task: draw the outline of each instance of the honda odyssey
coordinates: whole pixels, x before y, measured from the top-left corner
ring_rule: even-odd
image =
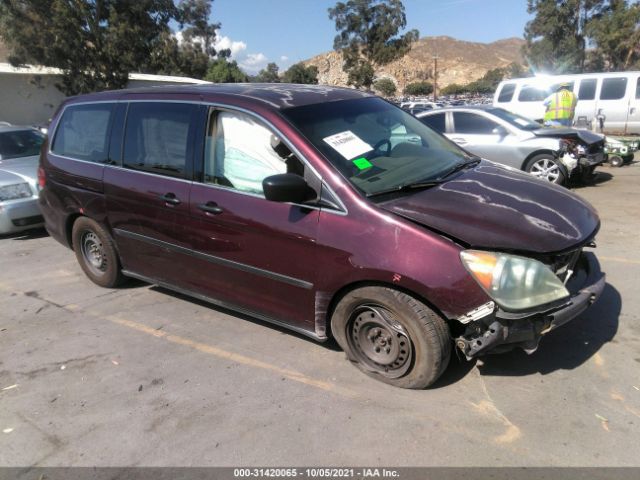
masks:
[[[106,92],[70,98],[54,115],[39,171],[40,203],[50,235],[73,250],[85,274],[96,284],[113,289],[129,276],[291,328],[320,342],[332,336],[359,370],[377,379],[403,388],[425,388],[444,372],[454,347],[467,359],[517,347],[533,353],[542,336],[580,314],[601,294],[605,280],[591,249],[600,223],[592,206],[563,188],[473,156],[399,108],[378,97],[351,89],[281,84],[222,84]]]

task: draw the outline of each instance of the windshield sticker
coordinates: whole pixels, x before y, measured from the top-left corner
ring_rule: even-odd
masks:
[[[372,147],[350,131],[345,131],[340,133],[323,138],[323,140],[333,148],[345,158],[351,159],[374,149]]]
[[[527,126],[531,123],[523,119],[517,118],[513,120],[521,126]]]
[[[372,167],[373,165],[365,158],[363,156],[352,161],[353,164],[360,170],[364,170]]]

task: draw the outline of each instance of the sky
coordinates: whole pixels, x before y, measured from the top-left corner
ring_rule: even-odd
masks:
[[[271,62],[275,62],[282,72],[294,63],[331,50],[336,33],[333,21],[329,19],[327,9],[336,5],[336,0],[213,0],[211,20],[222,24],[218,36],[218,48],[231,48],[232,56],[247,73],[254,74]],[[523,36],[524,26],[530,17],[526,10],[526,0],[404,0],[408,29],[418,29],[421,37],[447,35],[460,40],[488,43],[500,39]]]

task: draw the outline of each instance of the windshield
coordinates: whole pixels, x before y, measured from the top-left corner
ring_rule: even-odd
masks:
[[[519,129],[529,131],[540,129],[542,125],[530,119],[514,113],[508,111],[500,108],[487,110],[492,114],[509,123]]]
[[[15,158],[39,155],[40,148],[45,138],[41,133],[34,130],[16,130],[14,131],[0,132],[0,158],[4,160]]]
[[[351,183],[367,196],[412,184],[437,181],[455,167],[469,161],[472,157],[442,136],[436,133],[414,117],[395,106],[377,97],[370,97],[289,108],[281,111],[302,133]]]

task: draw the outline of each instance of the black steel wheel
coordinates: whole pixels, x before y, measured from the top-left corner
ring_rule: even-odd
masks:
[[[405,374],[410,366],[413,352],[412,345],[407,333],[400,323],[393,319],[393,314],[380,305],[363,305],[354,312],[348,324],[348,341],[352,350],[361,362],[381,375],[390,378],[398,378]]]
[[[86,275],[95,283],[103,287],[112,288],[122,283],[123,279],[121,272],[120,262],[112,239],[105,229],[95,221],[87,217],[79,217],[74,223],[72,231],[72,241],[77,260]]]
[[[390,288],[373,286],[356,289],[344,295],[334,309],[331,319],[331,330],[334,337],[352,363],[369,376],[389,384],[404,388],[420,389],[425,388],[437,380],[448,364],[451,352],[451,343],[448,326],[442,318],[423,303],[408,294]]]

